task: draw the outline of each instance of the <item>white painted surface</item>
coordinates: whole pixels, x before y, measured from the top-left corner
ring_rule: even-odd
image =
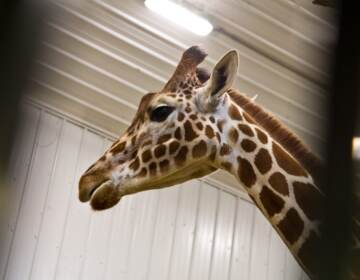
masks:
[[[27,104],[24,111],[23,129],[17,139],[17,145],[12,157],[10,177],[11,193],[8,201],[11,206],[11,215],[8,219],[8,226],[1,230],[0,242],[1,246],[0,279],[13,280],[33,279],[37,280],[108,279],[134,280],[161,279],[173,280],[196,279],[257,279],[301,279],[303,273],[262,215],[251,202],[202,181],[195,180],[176,187],[145,192],[123,198],[117,206],[105,212],[93,212],[88,205],[79,202],[77,196],[77,184],[80,174],[109,146],[110,141],[105,135],[46,110]]]

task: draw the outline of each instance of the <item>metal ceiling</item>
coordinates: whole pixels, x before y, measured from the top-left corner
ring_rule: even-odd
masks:
[[[331,56],[330,50],[337,32],[333,24],[333,10],[314,5],[309,0],[239,0],[190,0],[178,1],[203,14],[214,24],[215,29],[209,36],[199,37],[168,22],[146,8],[142,0],[110,0],[72,1],[64,0],[51,2],[51,12],[46,25],[46,35],[39,50],[34,74],[29,85],[32,101],[69,115],[93,127],[108,132],[112,137],[121,134],[131,121],[140,99],[146,92],[160,89],[170,76],[182,53],[188,46],[199,44],[210,53],[204,64],[209,69],[228,49],[237,49],[240,56],[240,65],[236,81],[236,88],[250,96],[258,95],[257,102],[273,113],[286,125],[303,139],[318,154],[324,143],[321,132],[325,126],[325,115],[321,109],[326,102],[326,84],[328,64]],[[228,176],[220,172],[212,177],[226,185],[238,185]]]

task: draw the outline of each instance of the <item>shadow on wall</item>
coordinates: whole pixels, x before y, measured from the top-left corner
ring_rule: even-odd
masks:
[[[2,2],[0,13],[0,35],[1,41],[0,48],[1,64],[0,62],[1,71],[0,94],[1,92],[0,113],[1,127],[0,150],[0,227],[7,226],[3,224],[3,218],[7,213],[7,193],[8,187],[5,180],[5,175],[16,130],[20,112],[18,106],[24,92],[29,74],[32,64],[32,60],[35,54],[40,37],[42,23],[45,7],[41,1],[22,1],[10,0]]]

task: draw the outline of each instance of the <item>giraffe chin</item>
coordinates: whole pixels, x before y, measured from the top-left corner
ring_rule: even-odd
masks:
[[[109,180],[100,185],[93,193],[90,200],[90,204],[93,210],[103,210],[108,209],[112,207],[118,203],[120,201],[121,197],[119,194],[118,188],[114,185],[112,181]]]

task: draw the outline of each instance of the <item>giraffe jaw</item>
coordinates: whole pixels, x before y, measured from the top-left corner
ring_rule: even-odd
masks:
[[[134,181],[133,183],[127,184],[115,184],[112,180],[108,180],[100,184],[94,188],[91,192],[89,196],[90,204],[93,210],[104,210],[112,207],[118,203],[123,196],[139,192],[153,189],[157,189],[171,186],[182,183],[187,180],[202,177],[211,173],[217,169],[213,166],[209,165],[204,165],[202,169],[197,169],[194,173],[194,165],[191,165],[180,169],[167,175],[163,178],[153,179],[149,182]]]

